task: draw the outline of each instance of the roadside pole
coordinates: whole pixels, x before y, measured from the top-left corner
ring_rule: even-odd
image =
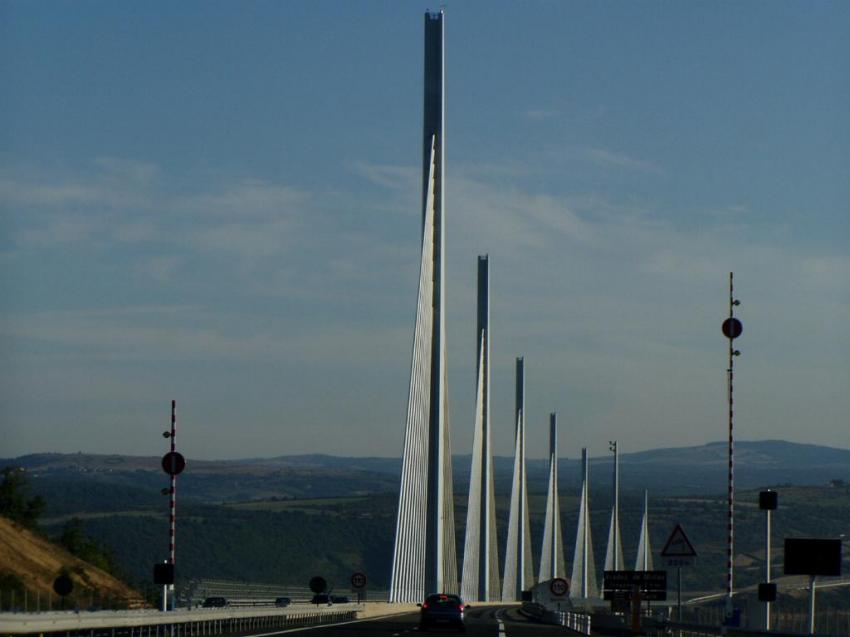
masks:
[[[682,589],[681,566],[677,566],[677,571],[677,621],[681,623],[682,619],[681,597]]]
[[[816,575],[810,575],[810,586],[809,609],[809,621],[808,634],[813,635],[815,634],[815,609]]]

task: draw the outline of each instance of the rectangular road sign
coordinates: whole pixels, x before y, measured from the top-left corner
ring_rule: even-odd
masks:
[[[648,591],[666,591],[667,587],[667,571],[653,570],[655,571],[604,571],[604,584],[603,588],[606,590],[631,590],[634,586],[638,586],[641,590]]]
[[[784,575],[810,575],[841,576],[842,548],[842,539],[790,538],[785,538],[784,553]]]
[[[630,596],[626,591],[614,590],[607,590],[603,592],[603,599],[606,601],[613,601],[618,604],[621,604],[623,599],[630,600]],[[666,591],[654,590],[642,590],[640,594],[642,601],[667,601],[667,595]]]

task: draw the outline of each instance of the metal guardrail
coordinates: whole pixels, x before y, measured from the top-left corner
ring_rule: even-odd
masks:
[[[333,607],[315,607],[308,605],[299,605],[281,609],[204,609],[163,612],[149,610],[143,611],[101,611],[84,613],[62,612],[31,614],[0,614],[0,635],[39,635],[61,633],[89,637],[197,637],[260,629],[299,627],[354,620],[358,609],[352,604]]]
[[[543,623],[562,626],[584,635],[591,635],[591,615],[584,613],[580,613],[568,611],[554,611],[548,610],[541,604],[533,602],[523,602],[521,609],[522,613]]]

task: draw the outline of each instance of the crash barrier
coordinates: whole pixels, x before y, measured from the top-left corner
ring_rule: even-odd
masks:
[[[776,631],[772,630],[769,632],[742,628],[726,627],[720,624],[710,625],[681,622],[659,622],[655,625],[644,626],[643,632],[650,637],[716,637],[723,635],[730,637],[799,637],[808,633],[802,631],[798,632]],[[845,635],[849,633],[840,630],[822,634],[837,635]]]
[[[563,626],[569,629],[584,635],[591,635],[591,615],[584,613],[579,613],[568,611],[554,611],[548,610],[541,604],[533,602],[523,602],[521,611],[524,615],[537,620],[543,623]]]
[[[278,597],[288,597],[292,603],[309,602],[315,594],[308,587],[286,585],[253,583],[230,580],[196,579],[189,581],[186,585],[179,587],[177,593],[177,606],[198,607],[207,597],[224,597],[231,606],[254,606],[273,605]],[[368,588],[357,590],[350,589],[346,586],[332,586],[326,592],[333,597],[344,596],[352,602],[383,601],[388,600],[388,591]]]
[[[42,635],[63,633],[68,637],[203,637],[209,635],[223,635],[240,632],[278,628],[294,628],[356,620],[356,609],[352,604],[332,608],[313,608],[305,607],[275,610],[271,609],[261,610],[212,609],[180,610],[167,612],[147,611],[101,611],[85,613],[64,612],[58,613],[24,614],[0,614],[0,635]]]

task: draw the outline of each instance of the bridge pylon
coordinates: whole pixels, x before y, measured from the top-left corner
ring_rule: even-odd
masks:
[[[422,234],[417,306],[408,400],[399,501],[389,596],[390,602],[419,602],[430,592],[456,593],[458,588],[451,462],[450,430],[447,403],[445,324],[444,181],[444,15],[442,11],[425,13]]]

